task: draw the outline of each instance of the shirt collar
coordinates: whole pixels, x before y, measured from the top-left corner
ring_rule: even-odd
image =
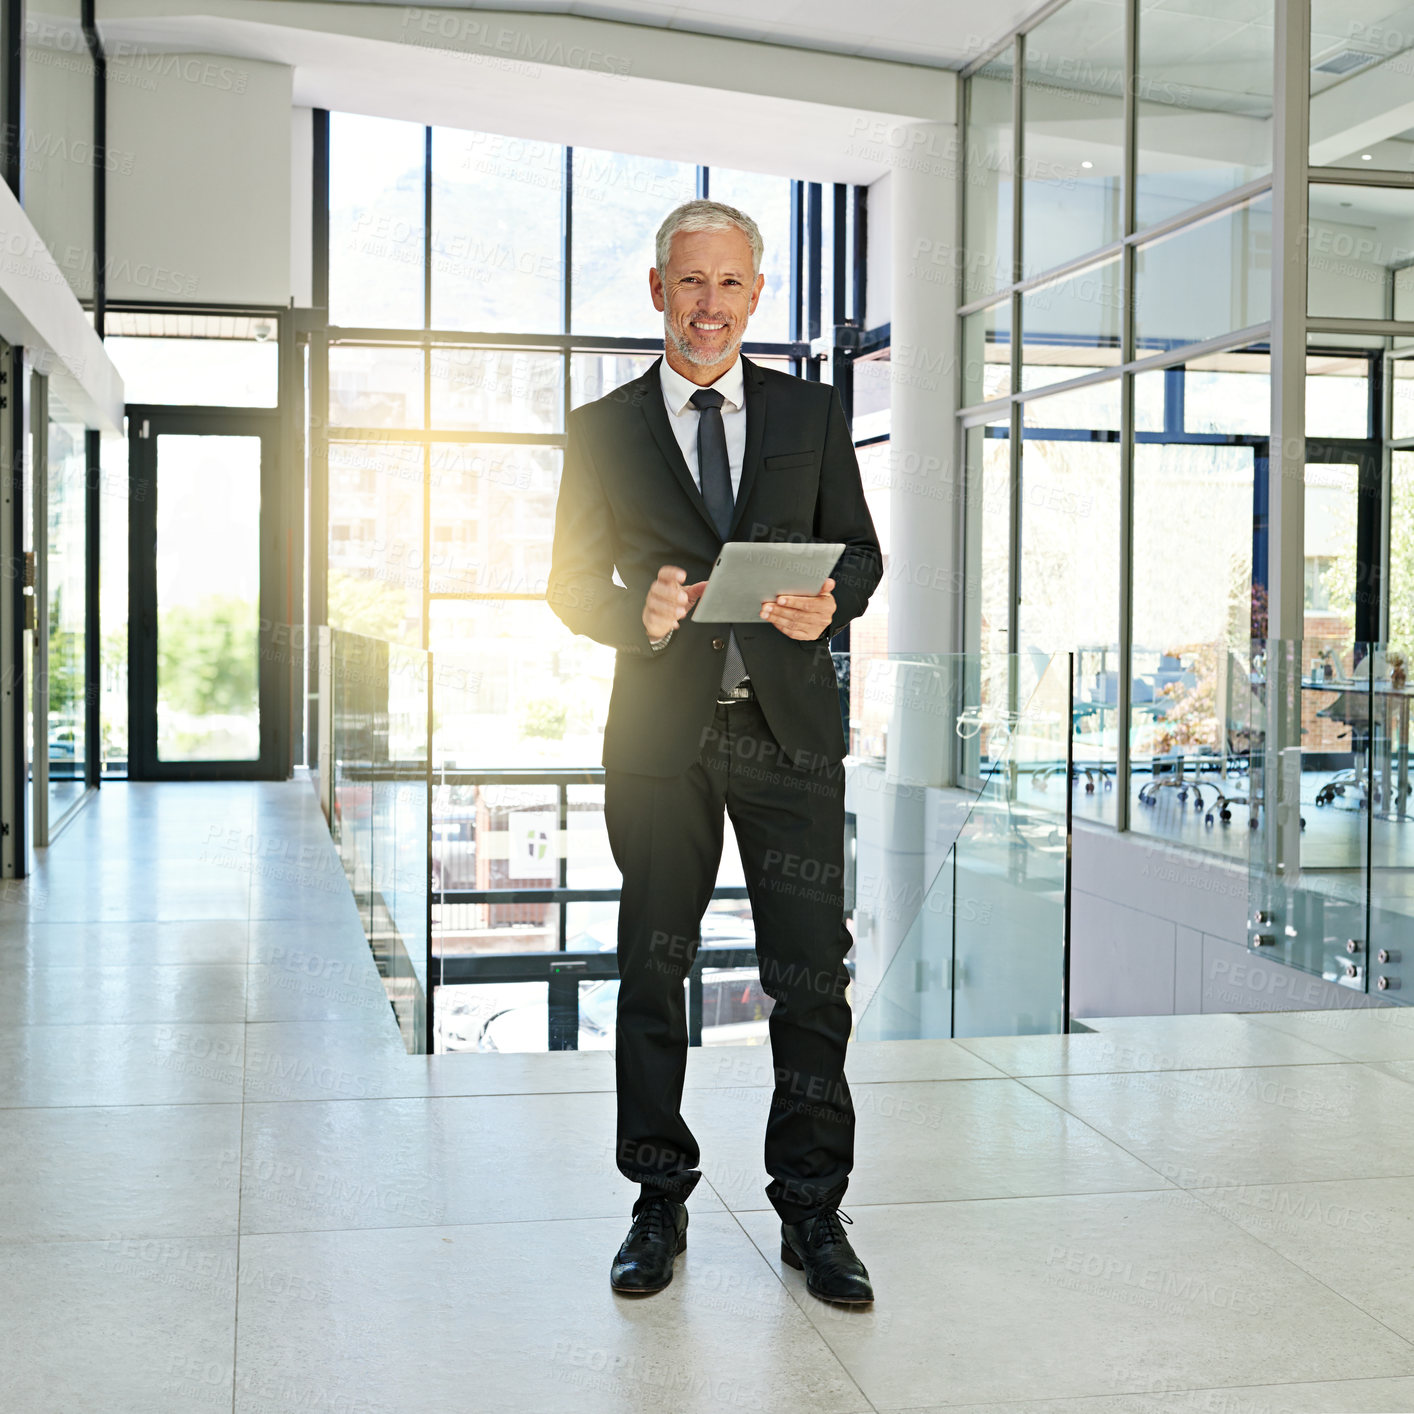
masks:
[[[667,407],[674,416],[680,416],[690,408],[690,398],[700,388],[675,371],[664,356],[660,364],[660,379]],[[724,411],[738,411],[744,404],[744,376],[741,358],[739,354],[731,366],[710,386],[722,394],[724,399]]]

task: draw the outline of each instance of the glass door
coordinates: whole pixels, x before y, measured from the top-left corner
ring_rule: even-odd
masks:
[[[289,656],[278,651],[276,628],[285,566],[277,552],[279,499],[275,463],[277,421],[267,414],[227,410],[179,410],[130,407],[129,688],[130,778],[276,778],[284,774],[281,703],[289,684],[276,667]]]

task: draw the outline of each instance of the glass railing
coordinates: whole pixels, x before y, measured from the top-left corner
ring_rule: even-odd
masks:
[[[1253,643],[1251,657],[1251,807],[1248,942],[1251,949],[1355,992],[1377,994],[1388,1002],[1409,1003],[1403,975],[1404,952],[1414,918],[1414,816],[1410,809],[1409,739],[1411,688],[1406,676],[1411,655],[1394,647],[1309,639]]]
[[[1067,1027],[1069,841],[1073,791],[1095,765],[1077,761],[1072,747],[1072,657],[1036,655],[1021,656],[888,657],[852,664],[853,761],[847,798],[856,829],[854,917],[856,1030],[864,1040],[1063,1032]]]
[[[323,638],[321,792],[354,898],[410,1050],[535,1050],[613,1046],[617,991],[617,920],[620,878],[610,853],[603,811],[603,773],[597,762],[505,761],[495,726],[503,683],[453,653],[429,655],[334,630]],[[846,782],[846,916],[854,934],[851,998],[860,1036],[916,1037],[1062,1031],[1066,1025],[1067,900],[1071,789],[1087,772],[1071,753],[1072,656],[834,656],[849,731]],[[741,862],[730,831],[688,982],[689,1036],[694,1044],[765,1043],[772,1002],[757,973],[752,916]]]
[[[419,1054],[428,1050],[430,908],[429,653],[327,627],[320,630],[320,797],[368,940],[408,1051]]]

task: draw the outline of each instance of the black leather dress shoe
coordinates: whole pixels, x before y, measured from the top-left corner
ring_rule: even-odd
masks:
[[[634,1218],[628,1234],[618,1252],[611,1269],[611,1285],[615,1291],[631,1294],[648,1294],[662,1290],[672,1281],[675,1256],[685,1250],[688,1215],[686,1205],[662,1196],[645,1200]]]
[[[841,1224],[852,1221],[837,1209],[829,1209],[799,1222],[782,1224],[782,1260],[805,1273],[807,1290],[822,1301],[850,1304],[868,1304],[875,1298],[867,1270],[853,1250]]]

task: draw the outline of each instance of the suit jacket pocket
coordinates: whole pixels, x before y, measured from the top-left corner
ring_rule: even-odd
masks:
[[[820,452],[813,450],[781,454],[764,457],[763,467],[770,472],[817,465],[820,459]]]

